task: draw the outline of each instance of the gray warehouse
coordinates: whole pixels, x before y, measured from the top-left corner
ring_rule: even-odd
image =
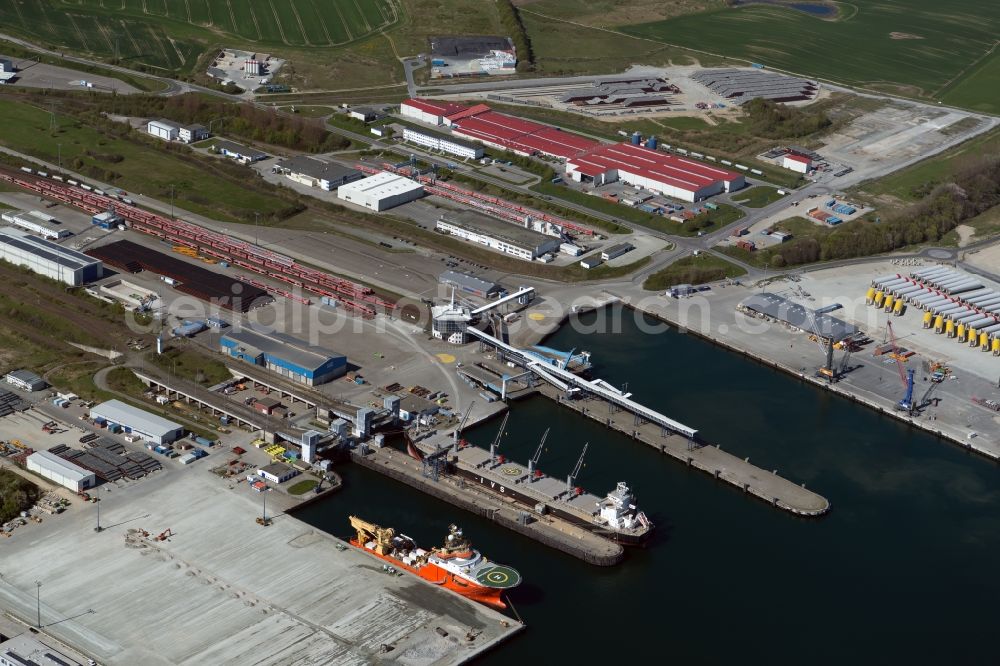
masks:
[[[291,180],[312,187],[317,187],[326,191],[331,191],[345,184],[362,178],[363,174],[359,171],[336,163],[323,161],[309,156],[296,156],[278,162],[274,168],[275,172],[283,174]]]
[[[820,313],[788,300],[776,294],[764,292],[750,296],[739,303],[736,309],[750,316],[780,322],[790,327],[811,333],[825,339],[832,339],[837,343],[860,332],[856,327],[828,314]]]
[[[316,385],[328,382],[345,374],[347,369],[346,357],[306,343],[284,334],[276,332],[266,334],[246,329],[228,333],[220,338],[221,351],[225,354],[256,366],[260,366],[294,381],[309,385]]]
[[[109,426],[118,425],[127,433],[135,434],[147,441],[157,444],[163,444],[172,442],[183,437],[184,430],[182,426],[147,411],[137,408],[118,400],[109,400],[90,409],[90,417],[98,423],[102,421]]]
[[[98,280],[103,276],[103,264],[94,258],[27,233],[17,229],[7,228],[0,231],[0,258],[16,265],[24,266],[37,273],[72,286],[78,286]]]

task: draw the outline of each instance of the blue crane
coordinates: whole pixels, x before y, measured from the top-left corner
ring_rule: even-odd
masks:
[[[907,369],[906,386],[906,391],[904,397],[898,404],[898,409],[912,413],[914,407],[913,402],[914,374],[914,369]]]

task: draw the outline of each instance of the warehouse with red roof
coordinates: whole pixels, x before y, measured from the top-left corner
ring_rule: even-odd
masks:
[[[446,117],[463,111],[467,108],[463,105],[435,100],[413,98],[405,100],[401,103],[400,110],[401,115],[418,121],[436,125],[443,125]]]
[[[746,185],[743,175],[694,160],[664,153],[638,145],[627,143],[603,145],[591,151],[567,160],[566,175],[577,182],[593,182],[596,186],[618,181],[652,190],[685,201],[698,201],[719,193],[736,191]]]

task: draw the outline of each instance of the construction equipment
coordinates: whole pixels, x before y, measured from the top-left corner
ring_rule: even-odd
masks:
[[[173,536],[174,534],[170,528],[168,528],[159,534],[156,538],[157,541],[164,541]]]
[[[377,525],[368,522],[354,516],[350,516],[349,519],[352,526],[356,531],[357,535],[357,543],[366,546],[370,542],[374,542],[373,551],[380,555],[388,555],[392,550],[392,542],[396,534],[394,528],[383,528]]]
[[[272,522],[270,518],[264,518],[260,516],[256,516],[256,524],[263,526],[269,526]]]
[[[913,399],[914,375],[914,369],[908,369],[906,373],[905,386],[905,393],[903,398],[897,405],[897,409],[908,412],[912,415],[915,410]]]

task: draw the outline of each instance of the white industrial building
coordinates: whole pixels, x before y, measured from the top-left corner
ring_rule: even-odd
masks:
[[[248,164],[268,158],[268,154],[227,140],[216,140],[210,148],[217,153],[235,160],[244,164]]]
[[[331,191],[345,184],[361,179],[363,175],[360,171],[331,162],[326,162],[310,156],[296,156],[291,158],[279,161],[273,168],[274,173],[281,173],[291,180],[310,187],[315,187],[327,191]]]
[[[452,344],[464,344],[467,340],[467,330],[472,318],[470,308],[456,303],[453,295],[450,303],[431,307],[432,321],[432,334],[434,338],[442,340]]]
[[[74,659],[42,642],[27,632],[22,632],[0,643],[0,666],[81,666],[80,662]]]
[[[36,451],[26,458],[26,462],[28,470],[36,473],[75,492],[79,492],[96,484],[96,477],[93,473],[73,463],[47,451]]]
[[[598,186],[617,181],[640,187],[685,201],[694,202],[724,192],[732,192],[742,188],[747,184],[743,175],[688,158],[672,155],[639,145],[627,143],[601,145],[596,149],[568,158],[566,166],[566,176],[577,182],[592,182]]]
[[[184,428],[178,424],[146,411],[132,406],[118,400],[109,400],[90,409],[90,418],[95,420],[103,419],[109,425],[118,425],[127,433],[137,435],[147,441],[160,445],[172,442],[183,437]]]
[[[417,130],[406,127],[403,132],[403,140],[434,150],[454,155],[462,158],[481,159],[485,153],[482,145],[458,139],[449,135],[427,130]]]
[[[38,216],[20,211],[12,210],[2,213],[2,220],[17,227],[50,240],[56,240],[73,235],[68,229],[62,228],[58,228],[46,223]]]
[[[8,384],[25,391],[33,392],[42,390],[50,386],[44,379],[35,373],[27,370],[20,369],[9,372],[3,378]]]
[[[275,462],[258,469],[258,475],[267,480],[277,484],[283,483],[300,474],[297,470],[285,464]]]
[[[783,167],[799,173],[807,173],[811,167],[811,162],[810,158],[797,154],[789,153],[783,156],[782,166]]]
[[[625,243],[620,243],[608,248],[602,252],[601,257],[604,261],[612,260],[629,252],[635,248],[631,243]]]
[[[497,251],[529,261],[536,259],[548,253],[557,253],[562,241],[558,238],[551,238],[526,228],[491,220],[470,211],[440,217],[435,225],[437,230],[490,248]]]
[[[0,233],[0,258],[16,265],[24,266],[37,273],[72,286],[77,286],[99,280],[103,274],[103,265],[100,261],[79,252],[61,246],[18,229],[2,229]]]
[[[158,138],[168,141],[177,140],[186,143],[202,140],[209,137],[209,133],[208,129],[201,125],[183,125],[167,119],[163,118],[149,121],[147,122],[147,133]]]
[[[404,117],[435,125],[441,125],[445,123],[445,117],[467,108],[462,105],[425,99],[407,99],[400,104],[400,114]]]
[[[383,211],[422,197],[424,193],[423,187],[418,183],[405,177],[388,172],[381,172],[372,176],[338,187],[338,198],[375,211]]]

